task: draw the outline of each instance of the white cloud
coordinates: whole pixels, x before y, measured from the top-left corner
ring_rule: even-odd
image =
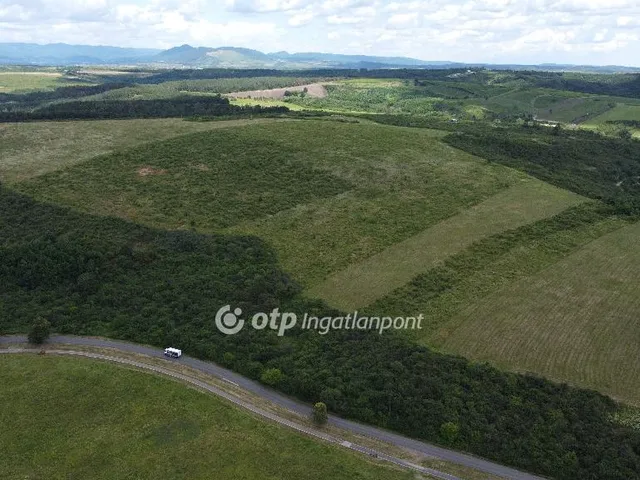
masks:
[[[0,0],[0,41],[57,42],[165,47],[187,43],[210,46],[235,45],[263,50],[320,51],[412,56],[425,59],[487,62],[494,61],[513,63],[540,62],[610,63],[640,63],[637,52],[640,47],[640,0],[224,0],[217,2],[202,0]]]
[[[332,15],[327,18],[327,23],[336,25],[347,24],[356,24],[365,22],[366,18],[362,17],[352,16],[346,16]]]
[[[226,5],[228,10],[243,13],[283,12],[290,11],[302,8],[312,2],[308,2],[303,0],[227,0]]]
[[[418,23],[418,13],[414,12],[413,13],[409,13],[395,14],[390,17],[387,23],[390,27],[395,28],[405,28],[416,27]]]
[[[305,12],[297,13],[289,17],[288,24],[291,26],[297,27],[305,25],[311,22],[315,18],[315,14],[310,11]]]

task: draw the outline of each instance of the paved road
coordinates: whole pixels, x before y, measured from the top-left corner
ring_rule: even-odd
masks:
[[[443,448],[410,438],[379,428],[358,423],[335,416],[330,414],[329,423],[337,427],[357,434],[366,436],[398,446],[411,449],[428,456],[471,468],[504,478],[516,480],[542,480],[540,477],[498,464],[467,454]],[[310,415],[312,409],[309,405],[281,394],[260,384],[213,363],[195,359],[184,355],[178,360],[172,360],[186,365],[190,367],[230,382],[279,406],[303,415]],[[64,344],[95,347],[106,347],[128,352],[158,357],[164,357],[161,349],[121,341],[90,337],[60,336],[52,336],[49,342]],[[0,336],[0,344],[21,343],[26,342],[26,336]]]

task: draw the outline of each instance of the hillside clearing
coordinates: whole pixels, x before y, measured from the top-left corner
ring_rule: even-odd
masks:
[[[417,275],[431,268],[445,258],[461,250],[478,239],[550,216],[581,202],[584,198],[569,192],[532,179],[523,181],[469,209],[401,242],[358,264],[354,264],[332,276],[319,285],[309,290],[308,295],[325,299],[331,306],[348,311],[364,307],[408,282]]]
[[[286,92],[305,92],[308,97],[315,98],[325,98],[327,95],[327,91],[323,84],[315,84],[311,84],[264,90],[256,90],[250,91],[234,92],[227,94],[228,97],[235,98],[276,99],[280,100],[286,98]]]
[[[179,119],[139,119],[134,120],[106,120],[84,121],[11,123],[0,125],[0,134],[3,140],[0,144],[0,180],[10,183],[18,182],[79,163],[90,159],[96,156],[146,143],[179,136],[189,133],[207,131],[220,128],[235,127],[257,123],[277,121],[268,119],[246,120],[235,120],[211,122],[192,122]]]
[[[332,273],[337,272],[464,210],[517,183],[527,175],[496,164],[490,164],[445,145],[439,140],[443,133],[422,129],[399,128],[379,125],[307,120],[294,122],[242,123],[243,128],[219,128],[214,135],[205,132],[187,135],[92,159],[68,168],[15,184],[16,188],[37,198],[74,207],[84,212],[121,217],[148,225],[168,229],[193,229],[205,233],[220,232],[259,236],[274,246],[286,270],[307,287],[319,283]],[[163,175],[139,176],[140,168],[166,171]]]
[[[442,332],[439,342],[446,350],[465,354],[477,360],[494,362],[502,366],[521,371],[532,371],[560,381],[564,381],[599,390],[632,403],[640,404],[640,385],[637,380],[637,372],[640,367],[640,328],[637,321],[640,307],[640,250],[637,239],[640,234],[640,224],[635,224],[599,238],[565,259],[535,275],[523,278],[476,302],[458,315],[453,326]]]
[[[59,87],[82,83],[67,79],[60,73],[56,72],[38,71],[0,71],[0,93],[7,93],[28,91],[37,90],[48,90]]]

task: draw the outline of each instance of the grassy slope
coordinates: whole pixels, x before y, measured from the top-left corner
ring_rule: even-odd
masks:
[[[614,108],[592,119],[587,123],[592,124],[597,124],[606,123],[607,121],[626,120],[633,120],[640,121],[640,105],[631,105],[624,103],[618,103]]]
[[[147,223],[171,228],[193,226],[202,231],[219,230],[225,222],[232,225],[226,232],[257,235],[274,245],[285,268],[308,286],[319,283],[329,275],[361,262],[520,182],[524,175],[495,163],[488,164],[441,143],[439,132],[372,125],[349,125],[330,122],[308,121],[282,124],[265,124],[186,137],[116,156],[99,158],[18,186],[39,197],[73,205],[84,210],[124,216]],[[586,243],[623,225],[615,220],[604,219],[595,223],[523,242],[472,273],[455,289],[435,298],[421,295],[421,287],[406,285],[373,305],[376,311],[391,311],[401,314],[417,311],[429,312],[429,323],[421,341],[442,347],[442,340],[456,324],[450,322],[463,307],[480,299],[517,278],[533,274],[551,265]],[[319,168],[332,178],[352,184],[350,189],[338,195],[322,191],[321,184],[306,185],[302,192],[295,189],[280,197],[282,203],[267,202],[266,215],[256,219],[243,219],[238,210],[213,204],[209,200],[211,181],[200,178],[211,174],[212,168],[243,153],[280,164],[297,179],[298,168]],[[261,185],[258,194],[279,195],[277,185],[261,183],[257,172],[265,169],[259,163],[250,178],[232,178],[225,191],[231,191],[238,185]],[[136,170],[144,165],[167,170],[167,174],[139,177]],[[169,145],[175,153],[171,159],[163,158]],[[271,215],[267,210],[275,205],[277,211]],[[241,194],[238,205],[248,201]],[[306,190],[316,192],[305,198]],[[257,192],[252,186],[247,192]]]
[[[636,379],[639,367],[640,331],[637,321],[637,314],[640,303],[640,248],[637,241],[640,231],[640,223],[607,234],[577,252],[535,275],[510,284],[463,310],[452,322],[458,326],[447,331],[440,339],[441,345],[448,350],[462,352],[478,360],[488,360],[520,370],[533,371],[558,380],[567,381],[603,391],[628,401],[640,403],[640,385]]]
[[[22,123],[4,124],[0,126],[0,132],[3,140],[0,144],[0,180],[11,183],[23,180],[79,163],[112,151],[129,148],[144,143],[166,139],[190,133],[273,120],[237,120],[217,122],[189,122],[178,119],[137,119],[135,120],[114,120]]]
[[[338,196],[298,206],[270,217],[240,224],[229,230],[233,233],[257,235],[274,245],[286,270],[292,272],[307,286],[317,285],[330,275],[381,252],[392,245],[407,239],[518,182],[524,176],[515,171],[478,162],[475,158],[445,146],[438,141],[439,133],[425,130],[363,126],[333,126],[317,131],[315,141],[308,137],[306,147],[310,158],[314,158],[333,172],[350,180],[354,186],[352,190]]]
[[[75,478],[90,479],[141,478],[297,479],[410,479],[414,475],[373,464],[358,456],[259,420],[215,398],[166,379],[95,361],[50,357],[0,356],[0,377],[3,387],[0,393],[0,450],[2,454],[0,478]]]
[[[518,182],[524,175],[499,165],[489,165],[439,142],[440,133],[424,130],[399,128],[368,124],[348,124],[324,121],[255,124],[244,128],[216,130],[215,135],[202,133],[154,144],[119,154],[99,158],[18,184],[18,188],[39,198],[70,205],[85,211],[121,216],[163,228],[195,227],[198,231],[209,232],[233,225],[228,232],[259,235],[275,246],[286,269],[308,285],[321,281],[330,273],[362,260],[451,216]],[[142,167],[152,167],[163,174],[139,176]],[[229,169],[233,175],[221,175]]]
[[[66,80],[60,73],[54,72],[27,72],[5,71],[0,71],[0,93],[8,93],[21,91],[38,90],[50,90],[54,88],[82,83],[72,80]]]
[[[417,275],[428,270],[444,259],[460,251],[478,239],[538,220],[555,214],[584,200],[580,196],[533,179],[526,180],[461,213],[442,222],[402,242],[395,244],[378,254],[360,263],[354,264],[332,276],[308,292],[312,296],[323,298],[331,305],[346,310],[350,310],[365,307],[381,297],[406,284]]]

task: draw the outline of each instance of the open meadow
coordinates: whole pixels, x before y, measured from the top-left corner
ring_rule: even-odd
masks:
[[[465,305],[435,337],[436,343],[445,350],[463,354],[480,361],[489,361],[515,370],[535,372],[553,379],[600,390],[630,403],[640,404],[640,385],[637,379],[640,345],[640,326],[637,321],[640,308],[640,224],[636,223],[614,231],[587,244],[569,256],[535,274],[509,282],[493,293]]]
[[[0,93],[7,93],[22,92],[40,90],[50,90],[59,87],[81,83],[67,78],[61,73],[56,71],[29,71],[7,70],[0,70]]]
[[[93,360],[29,355],[1,355],[0,360],[0,424],[1,478],[96,479],[136,478],[243,479],[358,479],[383,480],[415,478],[413,474],[371,462],[364,457],[321,442],[257,418],[220,399],[166,378]]]

